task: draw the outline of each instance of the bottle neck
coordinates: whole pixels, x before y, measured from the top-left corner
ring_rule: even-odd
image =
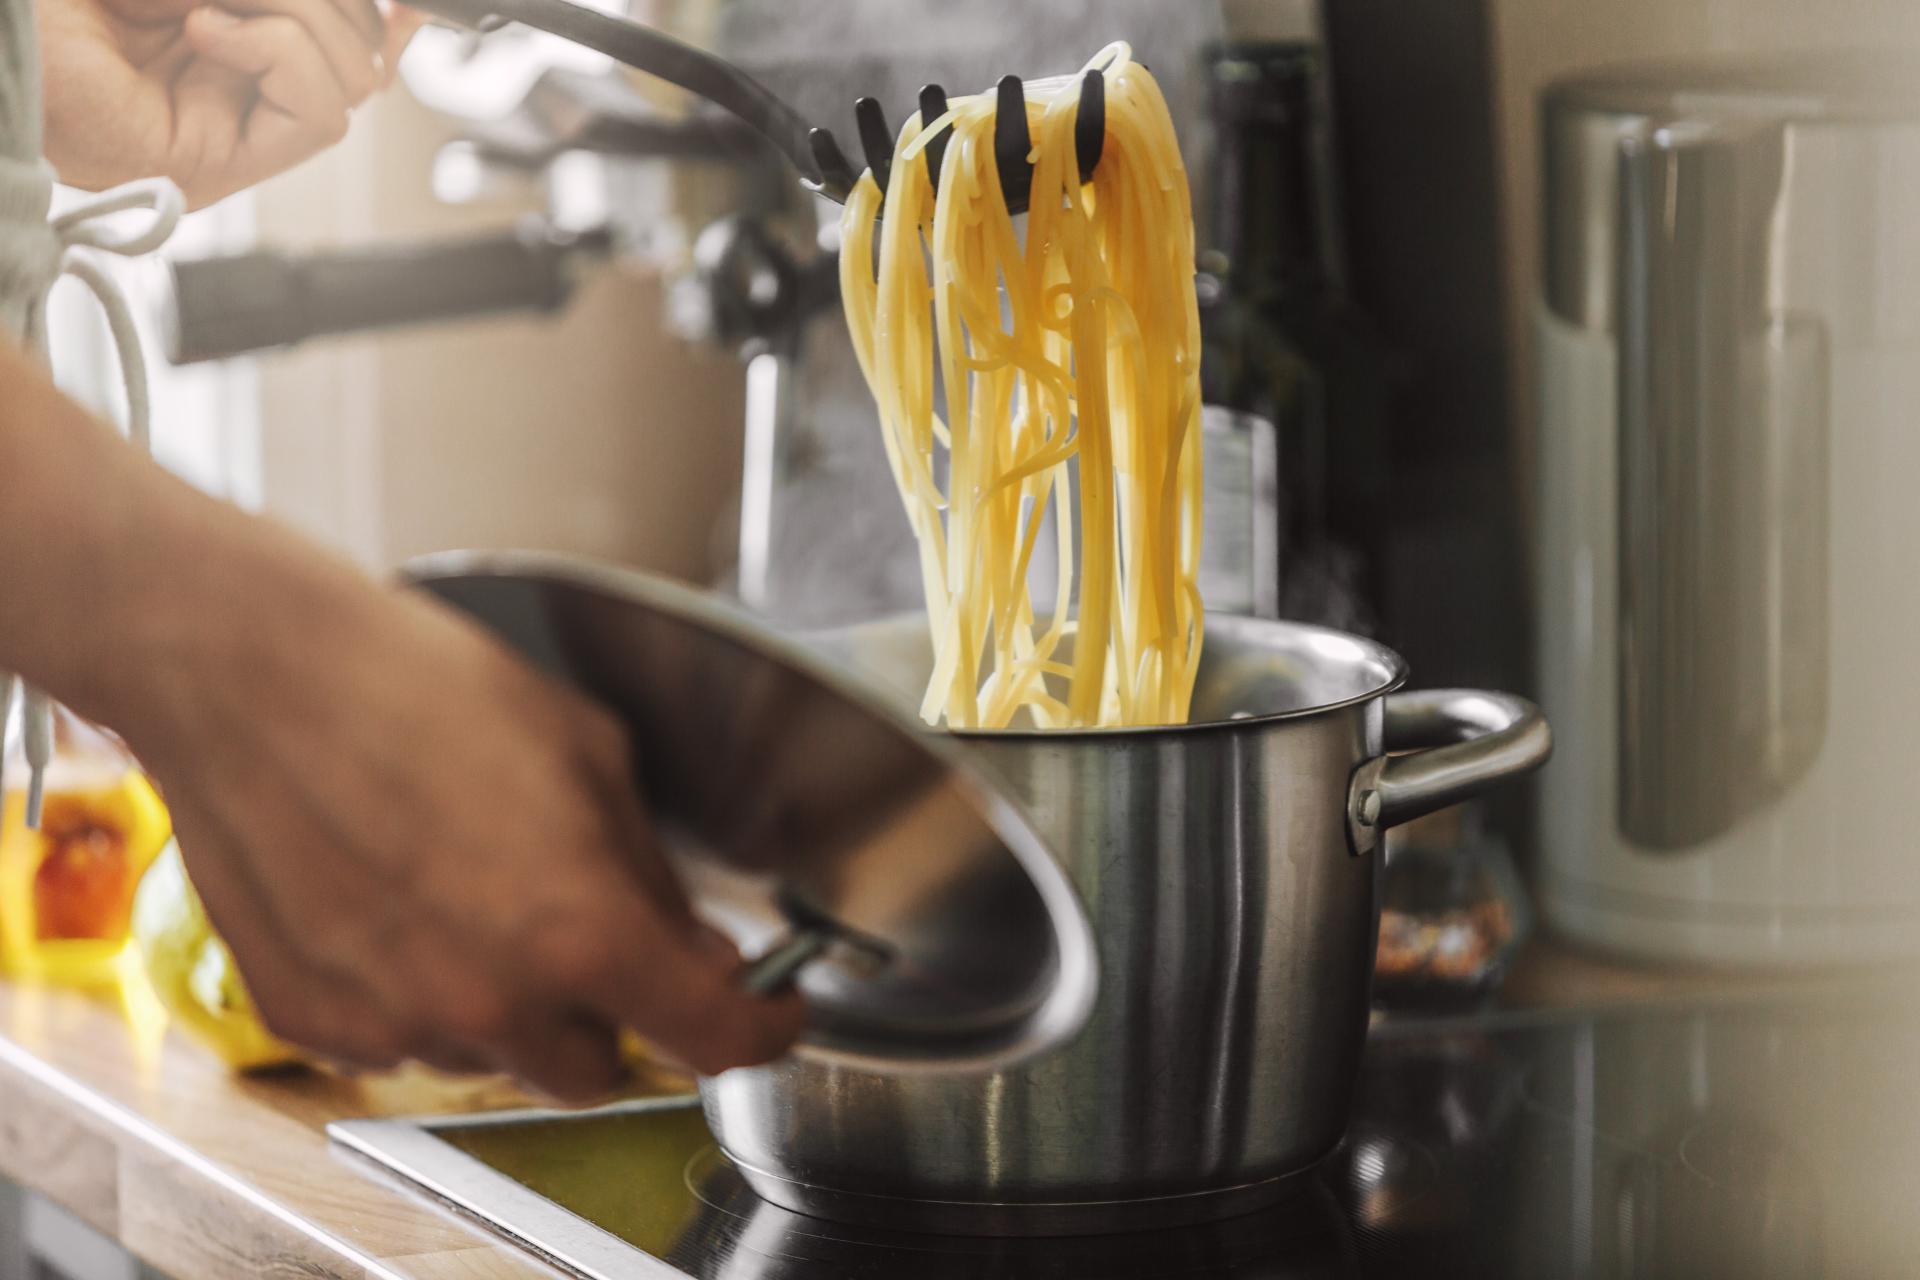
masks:
[[[1332,198],[1321,142],[1324,133],[1319,80],[1321,62],[1319,46],[1303,43],[1251,43],[1221,45],[1210,51],[1207,61],[1211,149],[1207,191],[1209,206],[1206,243],[1210,264],[1234,291],[1250,296],[1279,289],[1317,290],[1337,287],[1339,278],[1331,243]]]

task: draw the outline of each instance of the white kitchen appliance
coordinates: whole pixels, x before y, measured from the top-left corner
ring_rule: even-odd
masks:
[[[1539,891],[1545,920],[1570,937],[1643,957],[1734,964],[1821,964],[1920,954],[1920,853],[1907,805],[1920,755],[1920,566],[1920,63],[1884,55],[1807,55],[1771,62],[1649,63],[1583,75],[1554,84],[1543,97],[1545,280],[1537,317],[1540,398],[1537,607],[1541,700],[1556,728],[1560,756],[1543,778]]]

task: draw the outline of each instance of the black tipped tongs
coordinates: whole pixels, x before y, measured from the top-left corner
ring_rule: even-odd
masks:
[[[733,64],[631,20],[566,0],[412,0],[415,7],[460,26],[484,32],[515,22],[565,39],[687,90],[730,112],[767,138],[799,172],[808,187],[843,204],[858,177],[829,129],[811,126],[787,104]],[[995,149],[1002,189],[1010,213],[1026,210],[1031,188],[1030,139],[1024,102],[1026,90],[1018,76],[1008,75],[997,84]],[[1074,139],[1081,178],[1089,181],[1102,151],[1105,129],[1105,80],[1097,68],[1083,73]],[[877,101],[861,97],[854,106],[861,151],[883,191],[889,179],[895,138]],[[920,93],[921,120],[929,123],[947,110],[947,96],[938,85],[928,85]],[[929,171],[937,185],[947,138],[941,136],[925,147]],[[1058,89],[1065,81],[1040,81],[1035,86]]]

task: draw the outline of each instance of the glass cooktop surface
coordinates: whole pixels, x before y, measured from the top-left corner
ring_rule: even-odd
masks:
[[[697,1106],[685,1099],[647,1100],[578,1116],[531,1112],[444,1120],[350,1122],[334,1127],[339,1141],[578,1276],[713,1280],[960,1280],[1147,1280],[1461,1275],[1496,1278],[1681,1277],[1696,1280],[1920,1275],[1920,1027],[1857,1010],[1744,1008],[1517,1018],[1384,1028],[1371,1038],[1346,1143],[1280,1207],[1210,1226],[1107,1236],[1012,1240],[853,1229],[795,1214],[758,1199],[713,1147]]]

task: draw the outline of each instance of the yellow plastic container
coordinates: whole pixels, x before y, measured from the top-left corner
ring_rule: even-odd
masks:
[[[259,1018],[232,957],[215,931],[189,878],[177,843],[170,842],[143,878],[133,905],[132,934],[138,949],[148,995],[162,1013],[198,1037],[234,1069],[246,1071],[277,1067],[301,1061],[297,1052],[272,1036]]]
[[[56,709],[55,755],[46,775],[41,827],[30,831],[25,824],[27,770],[18,752],[9,755],[4,796],[0,796],[0,968],[15,976],[77,986],[108,987],[118,981],[122,955],[131,947],[129,930],[132,900],[142,876],[171,836],[170,817],[157,791],[118,741],[62,709]]]

